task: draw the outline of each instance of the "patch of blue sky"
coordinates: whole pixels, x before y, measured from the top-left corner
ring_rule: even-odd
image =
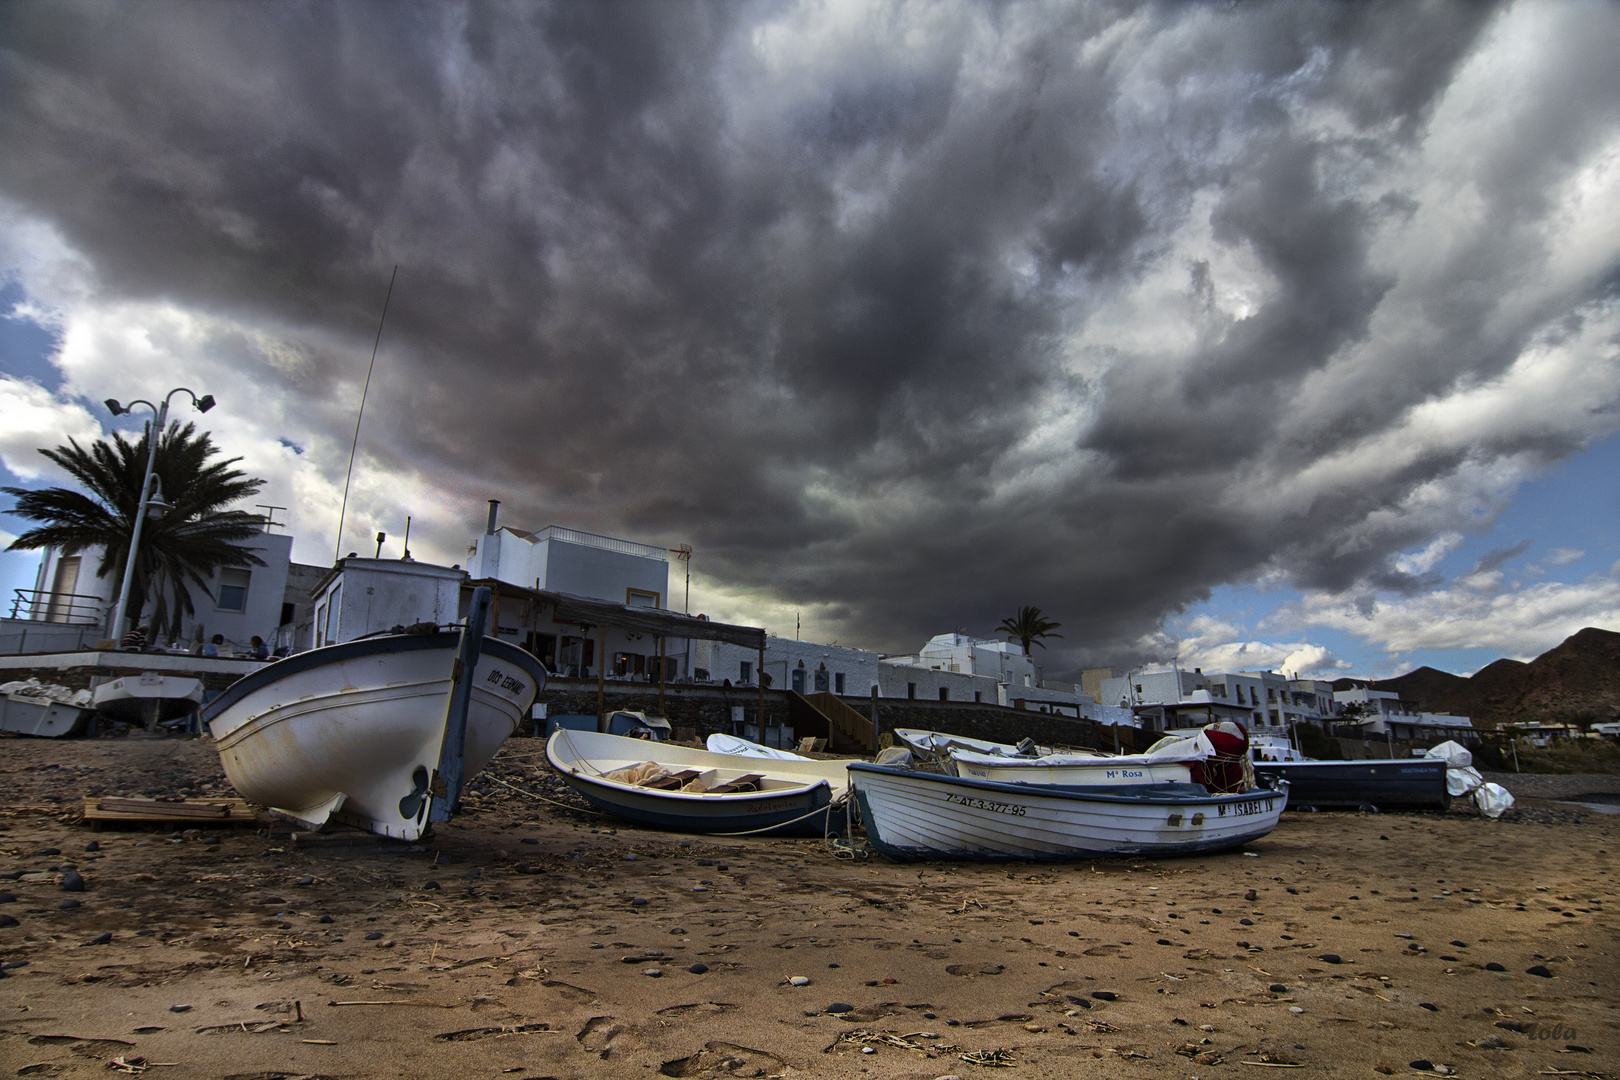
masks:
[[[56,329],[31,317],[27,294],[14,279],[0,275],[0,372],[31,381],[53,391],[59,389],[63,380],[60,372],[50,361],[57,348],[59,333]]]
[[[1448,587],[1483,564],[1494,564],[1502,575],[1501,588],[1511,592],[1548,582],[1571,584],[1610,572],[1620,554],[1620,435],[1593,444],[1522,485],[1509,504],[1487,527],[1466,534],[1430,567]],[[1470,673],[1502,657],[1502,650],[1490,648],[1420,648],[1392,654],[1371,633],[1366,637],[1315,623],[1280,632],[1267,628],[1268,619],[1284,607],[1298,613],[1302,596],[1297,590],[1238,584],[1216,587],[1208,602],[1194,607],[1167,625],[1168,632],[1184,638],[1191,622],[1202,615],[1235,626],[1238,641],[1287,642],[1309,641],[1352,665],[1343,672],[1320,671],[1316,677],[1330,678],[1345,674],[1388,678],[1424,665],[1460,674]]]

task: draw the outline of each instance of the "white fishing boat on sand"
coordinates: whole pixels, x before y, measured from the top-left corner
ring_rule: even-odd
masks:
[[[67,687],[41,683],[36,679],[9,682],[0,686],[0,731],[39,737],[60,737],[77,735],[85,731],[93,714],[90,708],[91,693],[86,690],[73,691]]]
[[[1041,757],[1006,757],[979,754],[953,747],[948,751],[953,774],[972,779],[1007,782],[1085,786],[1125,786],[1160,783],[1198,783],[1220,793],[1253,786],[1253,776],[1243,772],[1240,760],[1246,746],[1246,734],[1239,725],[1226,722],[1203,729],[1197,729],[1159,740],[1146,753],[1127,755],[1105,755],[1082,753],[1049,754]]]
[[[215,736],[226,775],[245,799],[269,806],[277,815],[315,830],[335,820],[399,839],[417,840],[432,822],[447,820],[457,805],[462,784],[484,766],[524,718],[544,685],[545,671],[538,659],[516,646],[482,635],[490,590],[478,589],[467,628],[423,634],[381,634],[296,654],[242,678],[202,711]]]
[[[1177,856],[1219,851],[1259,839],[1274,830],[1287,801],[1286,788],[1258,788],[1217,796],[1200,785],[1167,783],[1108,788],[997,782],[851,763],[851,792],[870,844],[893,861],[945,859],[998,860],[1068,860],[1121,856]]]
[[[92,705],[96,711],[114,720],[151,730],[161,723],[192,715],[199,709],[203,694],[202,682],[195,678],[167,675],[149,671],[137,675],[117,678],[96,686],[92,692]]]
[[[563,728],[554,732],[547,742],[547,758],[563,779],[593,806],[627,820],[659,828],[699,833],[819,836],[845,827],[848,783],[845,762],[744,756]]]

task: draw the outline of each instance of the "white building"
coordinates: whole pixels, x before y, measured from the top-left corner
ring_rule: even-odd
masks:
[[[182,618],[180,634],[159,642],[155,633],[151,641],[184,651],[219,634],[226,640],[222,653],[247,653],[253,636],[273,644],[279,628],[291,620],[295,601],[287,595],[293,537],[279,533],[260,533],[240,545],[263,561],[263,565],[217,570],[208,582],[206,593],[192,585],[187,586],[194,613]],[[32,593],[18,599],[15,612],[0,630],[0,649],[33,652],[52,647],[80,648],[106,636],[122,579],[115,575],[95,576],[104,549],[95,547],[66,556],[54,548],[44,550]],[[156,598],[149,596],[144,610],[133,620],[136,626],[150,621]]]
[[[554,526],[533,533],[497,525],[498,500],[491,500],[487,531],[468,548],[467,572],[471,580],[497,580],[521,587],[599,599],[635,607],[668,608],[669,567],[665,548]]]
[[[1384,736],[1392,739],[1415,740],[1446,738],[1468,741],[1478,736],[1469,717],[1423,712],[1413,703],[1401,700],[1398,693],[1372,689],[1365,686],[1354,686],[1348,689],[1336,691],[1333,696],[1337,706],[1360,705],[1366,710],[1364,718],[1358,722],[1364,735]]]

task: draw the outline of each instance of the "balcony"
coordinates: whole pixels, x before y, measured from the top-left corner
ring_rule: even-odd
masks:
[[[16,588],[10,618],[80,626],[92,626],[102,624],[106,615],[107,601],[98,596]]]

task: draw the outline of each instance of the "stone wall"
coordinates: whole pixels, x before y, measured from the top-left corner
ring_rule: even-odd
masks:
[[[977,703],[877,698],[879,730],[892,732],[895,727],[923,729],[1012,744],[1030,737],[1041,743],[1114,751],[1115,729],[1085,719]],[[715,732],[731,733],[732,706],[744,706],[746,722],[755,723],[759,697],[757,688],[678,685],[666,687],[664,714],[673,726],[693,728],[701,739]],[[598,708],[596,680],[553,678],[539,699],[551,713],[595,714]],[[607,682],[604,687],[604,700],[607,710],[624,709],[658,715],[658,687],[654,684]],[[781,724],[788,719],[787,693],[772,688],[764,693],[767,727]],[[1131,728],[1119,728],[1120,750],[1127,752],[1145,748],[1154,736]],[[864,716],[871,717],[873,698],[847,695],[842,700]]]

